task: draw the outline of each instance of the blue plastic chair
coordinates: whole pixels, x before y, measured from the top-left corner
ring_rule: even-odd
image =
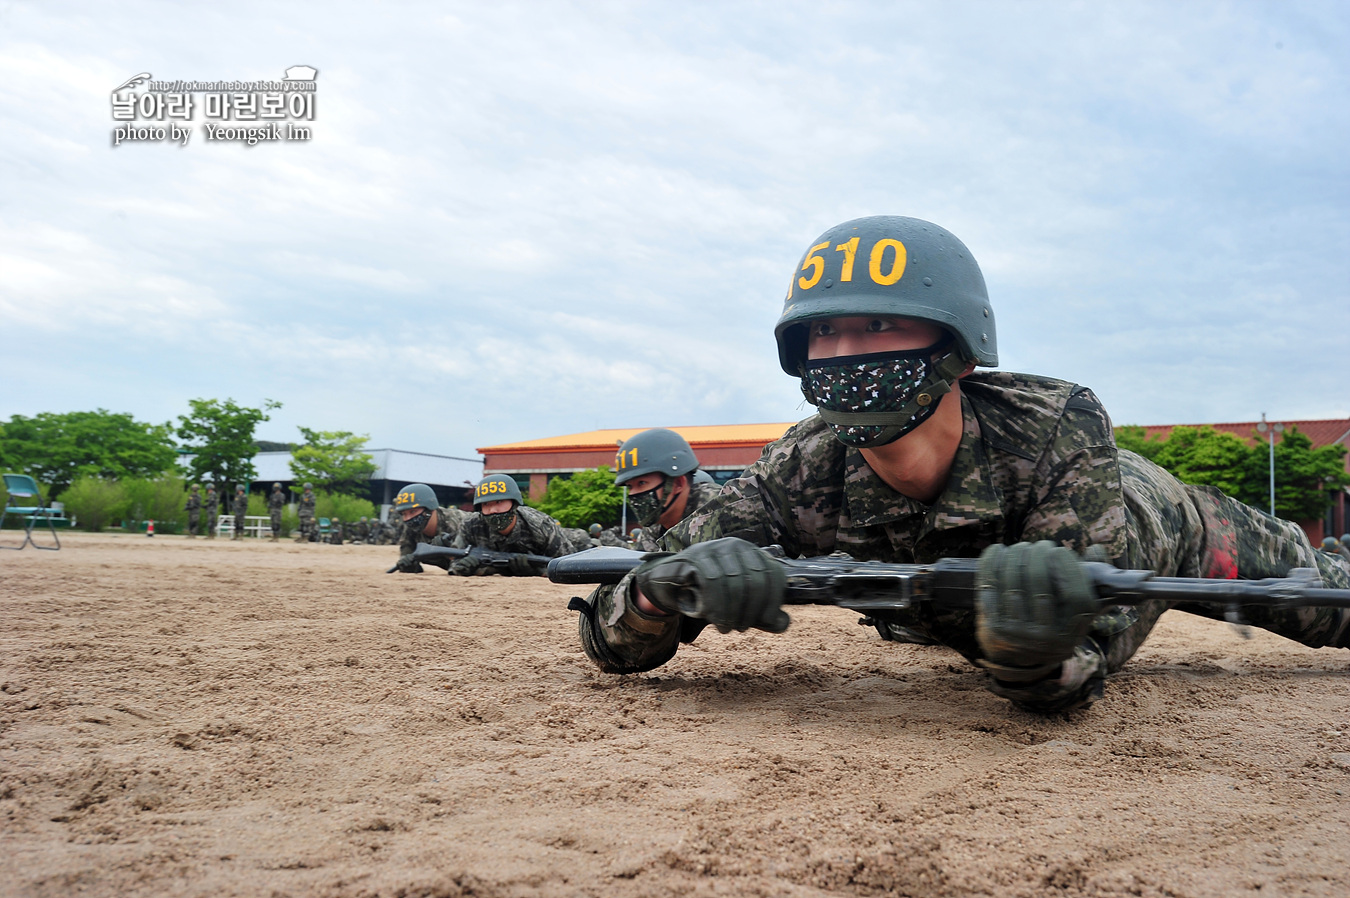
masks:
[[[37,483],[30,476],[21,474],[4,474],[3,478],[8,497],[4,511],[0,518],[1,523],[6,517],[12,514],[27,518],[24,541],[18,546],[0,545],[0,549],[21,550],[31,543],[35,549],[50,550],[60,550],[59,538],[51,517],[51,512],[42,499]],[[39,545],[32,537],[32,532],[39,517],[45,520],[56,545],[51,546]],[[20,506],[16,499],[35,499],[39,502],[36,507]]]

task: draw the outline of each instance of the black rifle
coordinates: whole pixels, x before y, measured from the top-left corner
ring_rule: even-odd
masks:
[[[428,543],[422,543],[416,546],[412,554],[419,561],[426,560],[433,565],[438,563],[430,559],[455,559],[471,556],[483,563],[502,569],[506,569],[514,553],[496,551],[474,546],[462,549],[449,547],[435,546]],[[534,565],[545,565],[554,560],[549,557],[529,554],[525,556]],[[393,573],[398,570],[397,565],[390,568],[386,573]]]
[[[789,560],[776,545],[764,550],[786,568],[785,605],[833,605],[866,614],[907,609],[916,602],[931,601],[954,609],[974,609],[978,558],[945,558],[930,564],[897,564],[856,560],[842,555]],[[1287,577],[1247,580],[1158,577],[1149,571],[1122,570],[1103,562],[1083,562],[1103,607],[1136,604],[1154,599],[1174,603],[1198,603],[1226,608],[1229,621],[1238,622],[1237,609],[1242,606],[1301,607],[1305,606],[1350,607],[1350,589],[1322,588],[1315,568],[1293,568]],[[553,582],[571,584],[613,584],[642,562],[645,553],[614,547],[599,547],[548,561],[548,576]]]

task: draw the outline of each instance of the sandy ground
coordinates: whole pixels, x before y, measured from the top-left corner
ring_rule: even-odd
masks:
[[[394,549],[71,534],[63,551],[0,553],[0,827],[0,894],[9,895],[601,896],[774,895],[1347,896],[1350,887],[1350,652],[1309,650],[1260,631],[1244,642],[1231,627],[1172,612],[1095,708],[1052,720],[1020,712],[982,689],[981,676],[948,650],[884,644],[840,609],[799,608],[786,635],[704,635],[658,673],[621,679],[598,674],[578,649],[568,586],[493,577],[465,581],[436,574],[385,576]]]

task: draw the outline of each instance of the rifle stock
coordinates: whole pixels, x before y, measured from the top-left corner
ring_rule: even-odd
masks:
[[[978,558],[945,558],[930,564],[896,564],[837,557],[789,559],[774,547],[764,550],[786,568],[785,605],[833,605],[862,613],[904,610],[919,601],[934,601],[945,607],[968,609],[975,608]],[[1242,606],[1300,607],[1305,606],[1350,607],[1350,590],[1322,588],[1315,568],[1292,569],[1288,577],[1259,580],[1232,580],[1155,577],[1151,571],[1122,570],[1102,562],[1083,562],[1103,607],[1136,604],[1153,600],[1207,604],[1232,609]],[[616,584],[646,557],[642,552],[613,547],[599,547],[548,561],[548,576],[553,582],[572,584]]]

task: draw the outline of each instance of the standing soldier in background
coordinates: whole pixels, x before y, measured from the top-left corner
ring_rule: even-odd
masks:
[[[205,504],[205,510],[207,521],[207,537],[213,540],[216,536],[219,508],[219,499],[214,485],[210,485],[207,489]]]
[[[531,554],[552,558],[569,554],[577,549],[557,521],[540,511],[524,506],[518,484],[510,476],[497,474],[483,478],[474,489],[474,506],[479,511],[466,519],[454,544],[455,548],[478,547],[512,554],[507,573],[518,576],[541,576],[545,573],[533,565],[526,556]],[[470,576],[480,571],[481,563],[471,555],[457,559],[450,567],[450,574]]]
[[[398,532],[394,520],[402,521],[402,533],[399,543],[400,558],[395,566],[400,573],[420,573],[423,569],[421,563],[411,555],[419,543],[427,543],[434,546],[448,547],[454,544],[466,516],[460,509],[441,507],[433,489],[425,483],[415,483],[404,487],[396,496],[389,512],[390,524],[394,533]],[[449,559],[428,559],[428,562],[443,567],[449,567]]]
[[[282,515],[283,509],[286,504],[286,494],[282,491],[280,482],[274,482],[268,501],[272,534],[271,541],[277,542],[281,533]]]
[[[243,537],[246,524],[246,518],[248,507],[248,499],[243,485],[237,485],[236,493],[232,506],[234,517],[234,531],[232,539],[239,539]]]
[[[186,502],[185,509],[188,514],[188,533],[189,537],[195,538],[199,527],[202,504],[198,485],[194,483],[191,487],[191,492]]]
[[[300,532],[297,542],[313,541],[313,532],[315,524],[315,515],[316,501],[312,491],[312,484],[307,482],[303,486],[304,491],[298,503],[298,514],[300,525]]]

